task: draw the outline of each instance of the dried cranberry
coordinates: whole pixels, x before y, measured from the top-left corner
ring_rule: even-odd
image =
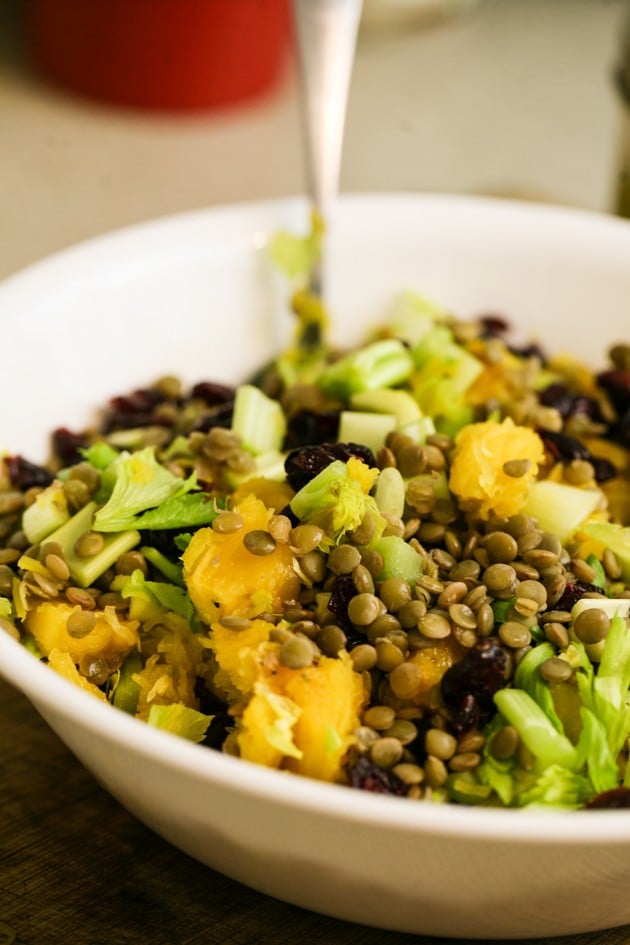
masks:
[[[356,457],[370,466],[377,465],[370,449],[364,445],[352,443],[324,443],[319,445],[296,448],[290,452],[285,461],[285,469],[289,483],[297,492],[316,476],[336,460],[348,461],[351,457]]]
[[[458,734],[462,734],[477,726],[486,722],[494,712],[493,695],[500,689],[504,687],[506,682],[505,675],[507,663],[506,653],[496,640],[488,638],[480,641],[466,653],[462,660],[450,667],[443,676],[441,683],[441,691],[444,702],[451,709],[453,726]]]
[[[75,433],[65,428],[57,428],[52,435],[52,447],[53,453],[60,461],[63,466],[68,466],[76,464],[82,460],[82,456],[80,450],[87,447],[88,441],[85,435],[81,433]]]
[[[337,622],[342,628],[346,634],[347,640],[346,644],[349,649],[354,645],[365,642],[364,638],[353,628],[347,612],[349,602],[357,593],[351,573],[337,576],[334,582],[327,608],[335,617]]]
[[[32,463],[19,455],[5,457],[5,463],[11,484],[15,489],[19,489],[25,491],[33,487],[45,487],[53,481],[53,477],[50,472],[43,467]]]
[[[560,598],[554,605],[554,609],[562,611],[570,611],[574,605],[578,601],[586,594],[594,594],[603,595],[603,589],[596,585],[584,582],[568,582],[564,591]]]
[[[230,400],[218,405],[209,410],[199,417],[194,426],[195,430],[201,432],[207,432],[214,427],[230,428],[233,415],[234,401]]]
[[[389,770],[381,768],[362,755],[349,770],[350,783],[352,787],[374,793],[402,796],[407,793],[407,785],[395,774]]]
[[[623,413],[630,408],[630,370],[621,368],[613,368],[598,374],[596,380],[600,387],[604,389],[615,409],[619,414]]]
[[[598,457],[591,455],[590,458],[590,462],[593,467],[596,482],[600,483],[608,481],[615,478],[618,474],[618,471],[616,467],[609,459],[602,457]]]
[[[480,331],[480,336],[483,338],[499,337],[507,333],[510,327],[508,320],[503,316],[495,314],[487,314],[479,317]]]
[[[289,419],[287,427],[286,448],[291,449],[311,445],[319,445],[326,442],[334,441],[338,433],[340,410],[313,411],[304,409],[297,412]]]
[[[530,344],[522,347],[513,346],[509,346],[509,350],[515,355],[522,358],[537,358],[543,365],[546,360],[546,355],[538,344]]]
[[[559,383],[552,383],[540,392],[539,396],[539,400],[542,405],[556,409],[565,420],[574,413],[575,396],[566,385]]]
[[[585,804],[586,809],[618,809],[630,807],[630,789],[625,787],[618,787],[601,793]]]
[[[576,438],[564,433],[557,432],[542,428],[539,428],[537,431],[548,451],[557,462],[569,462],[573,460],[590,460],[590,452],[587,447]]]
[[[217,406],[234,400],[235,394],[234,388],[217,383],[207,381],[203,381],[194,385],[191,391],[191,397],[202,400],[209,406]]]

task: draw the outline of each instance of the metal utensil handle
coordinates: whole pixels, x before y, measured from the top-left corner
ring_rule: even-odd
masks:
[[[303,117],[307,154],[306,158],[310,192],[316,210],[326,221],[338,189],[343,137],[349,89],[363,0],[293,0],[299,48],[302,79]]]

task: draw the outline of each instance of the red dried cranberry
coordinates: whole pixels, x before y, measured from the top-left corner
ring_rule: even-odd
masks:
[[[587,447],[576,438],[564,433],[557,432],[539,427],[537,431],[546,448],[556,462],[570,462],[574,460],[590,460],[590,452]]]
[[[232,400],[216,406],[204,413],[195,423],[194,429],[199,432],[207,432],[214,427],[230,428],[233,415],[234,401]]]
[[[311,445],[318,445],[335,440],[338,434],[340,410],[313,411],[304,409],[294,414],[287,423],[286,448],[291,449]]]
[[[33,487],[46,487],[53,481],[53,477],[50,472],[43,467],[32,463],[19,455],[5,457],[5,463],[11,484],[16,489],[25,491]]]
[[[75,433],[65,428],[57,428],[52,435],[52,448],[54,456],[57,457],[63,466],[75,465],[83,459],[80,450],[86,448],[88,444],[87,438],[81,433]]]
[[[596,379],[599,386],[605,390],[616,411],[621,414],[630,408],[630,370],[621,368],[613,368],[598,374]]]
[[[407,794],[407,787],[403,781],[390,770],[381,768],[364,756],[361,756],[348,772],[351,786],[368,792],[401,796]]]
[[[288,481],[292,488],[298,491],[333,462],[339,460],[346,462],[352,457],[358,458],[370,466],[377,465],[370,449],[364,445],[353,443],[324,443],[319,445],[296,448],[290,452],[285,461],[285,469]]]
[[[209,406],[217,406],[234,400],[235,394],[235,388],[213,382],[203,381],[194,385],[191,391],[191,396],[196,399],[201,399]]]
[[[630,807],[630,789],[626,787],[618,787],[601,793],[585,804],[586,809],[618,809]]]
[[[447,670],[441,681],[441,692],[444,702],[451,709],[453,727],[458,734],[462,734],[477,726],[486,722],[494,713],[493,695],[506,685],[505,675],[507,664],[507,657],[505,652],[496,640],[489,638],[480,641],[466,653],[462,659]]]
[[[479,317],[480,331],[480,336],[483,338],[499,337],[507,333],[510,327],[508,320],[504,316],[495,314],[487,314]]]
[[[593,594],[604,595],[602,587],[589,583],[576,581],[567,583],[564,592],[558,601],[554,604],[554,609],[562,611],[570,611],[574,605],[578,601],[586,594]]]
[[[618,471],[616,467],[609,459],[602,457],[598,457],[591,455],[589,460],[593,467],[596,482],[600,483],[608,481],[615,478],[618,475]]]

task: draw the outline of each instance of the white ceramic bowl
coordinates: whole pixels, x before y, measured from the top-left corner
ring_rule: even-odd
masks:
[[[272,771],[193,745],[147,726],[77,690],[0,633],[0,672],[27,695],[57,734],[122,804],[166,839],[212,867],[260,891],[316,911],[393,930],[470,938],[553,936],[630,923],[630,813],[623,811],[564,812],[506,811],[442,807],[364,793]],[[198,212],[137,227],[91,242],[28,269],[0,287],[3,360],[0,393],[5,408],[0,423],[0,448],[40,460],[45,455],[46,431],[60,424],[76,427],[105,397],[140,385],[167,371],[187,379],[239,380],[276,350],[287,324],[265,262],[264,242],[278,227],[305,228],[304,204],[289,201]],[[331,302],[339,341],[357,339],[370,322],[379,321],[397,291],[412,287],[466,316],[488,310],[509,314],[525,336],[541,336],[552,349],[567,348],[599,365],[609,342],[628,338],[630,319],[630,225],[580,212],[471,199],[401,195],[345,198],[336,211],[330,262]]]

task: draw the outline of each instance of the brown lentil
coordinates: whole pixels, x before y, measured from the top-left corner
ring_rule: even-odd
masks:
[[[220,511],[211,523],[212,530],[219,534],[232,534],[242,528],[244,524],[243,516],[240,513],[232,511]]]
[[[318,647],[326,656],[335,657],[346,647],[347,639],[345,634],[341,627],[335,624],[328,624],[319,631],[315,638]]]
[[[235,615],[225,615],[219,618],[219,624],[227,629],[238,631],[241,631],[251,626],[251,621],[248,617]]]
[[[127,575],[131,575],[134,571],[139,570],[146,576],[148,572],[148,564],[143,554],[137,550],[132,550],[121,554],[115,563],[114,567],[117,574]]]
[[[389,728],[393,723],[395,719],[395,712],[392,707],[385,705],[374,705],[364,711],[362,719],[364,725],[368,726],[378,731],[383,731]]]
[[[486,536],[483,542],[489,560],[492,564],[512,562],[518,556],[518,546],[516,541],[507,531],[495,531]]]
[[[401,762],[392,767],[392,772],[406,784],[413,786],[420,785],[424,779],[424,771],[419,765],[408,762]]]
[[[374,764],[387,769],[392,768],[401,760],[403,753],[403,746],[396,738],[386,737],[380,737],[373,742],[370,748],[370,757]]]
[[[513,620],[509,620],[501,624],[498,631],[501,641],[507,646],[515,650],[528,646],[531,641],[531,631],[524,625]]]
[[[94,595],[88,591],[78,587],[70,586],[65,590],[65,595],[68,602],[74,605],[79,605],[82,609],[87,610],[95,609],[96,603]]]
[[[449,760],[448,765],[449,769],[453,772],[460,772],[473,770],[478,767],[481,762],[481,756],[478,752],[469,751],[467,752],[458,752]]]
[[[359,644],[350,651],[350,656],[352,660],[355,671],[359,673],[373,669],[376,665],[377,661],[377,655],[375,647],[369,644]]]
[[[375,646],[377,657],[377,666],[382,672],[389,673],[404,662],[404,655],[400,649],[388,640],[380,640]]]
[[[490,750],[492,755],[499,760],[506,760],[514,756],[520,745],[520,737],[516,728],[511,725],[505,725],[494,734],[490,743]]]
[[[571,560],[571,568],[576,578],[580,581],[588,583],[592,583],[596,575],[595,569],[584,560],[577,558]]]
[[[396,613],[407,603],[411,600],[411,590],[408,583],[403,579],[393,577],[387,579],[380,584],[379,589],[379,594],[380,598],[391,613]]]
[[[381,603],[377,597],[372,593],[357,593],[349,602],[347,610],[350,621],[356,626],[366,627],[379,617],[381,613]]]
[[[444,761],[430,754],[426,759],[424,767],[425,781],[430,788],[439,788],[444,785],[448,777],[448,771],[444,763]]]
[[[68,580],[70,576],[70,572],[68,566],[63,557],[57,554],[49,553],[44,557],[44,565],[50,572],[53,578],[62,583]]]
[[[525,458],[521,459],[507,460],[502,467],[504,474],[512,478],[520,478],[526,474],[531,467],[531,460]]]
[[[423,636],[430,640],[437,640],[447,638],[451,633],[451,625],[448,619],[442,614],[430,610],[424,617],[420,618],[418,625],[418,629]]]
[[[260,529],[254,529],[245,533],[243,537],[243,544],[247,551],[254,555],[263,557],[272,554],[276,548],[276,542],[268,531]]]
[[[468,605],[461,603],[451,605],[447,610],[451,619],[456,626],[466,630],[476,630],[477,626],[477,619],[473,610]]]
[[[94,614],[89,611],[81,610],[76,610],[71,613],[67,619],[66,628],[68,635],[75,639],[81,639],[87,636],[94,630],[96,623],[96,618]]]
[[[484,571],[482,578],[483,582],[491,593],[499,597],[507,597],[511,596],[517,582],[516,573],[511,565],[504,563],[494,563],[487,567]]]
[[[375,586],[373,577],[370,571],[365,565],[360,564],[351,571],[352,577],[354,587],[359,595],[364,594],[374,595]]]
[[[610,626],[610,619],[606,613],[599,608],[588,608],[579,613],[573,623],[573,629],[576,636],[583,644],[596,644],[605,639],[608,633]]]
[[[76,554],[80,557],[84,558],[93,557],[101,552],[104,545],[104,537],[101,533],[92,531],[87,531],[77,539],[74,548]]]
[[[416,628],[420,619],[427,613],[427,606],[424,601],[413,599],[405,603],[400,609],[397,614],[399,622],[403,628],[408,630],[412,628]]]
[[[310,666],[313,664],[315,653],[312,643],[306,638],[298,635],[293,635],[282,644],[279,655],[280,662],[286,667],[292,669],[302,669]]]
[[[539,668],[541,676],[548,682],[560,682],[569,680],[573,675],[573,670],[568,661],[559,657],[551,657],[543,662]]]
[[[454,755],[457,750],[457,741],[455,737],[449,733],[438,728],[431,728],[426,732],[424,744],[426,752],[442,760],[448,760]]]
[[[289,538],[292,549],[297,556],[302,556],[314,551],[318,548],[324,536],[323,530],[318,526],[311,524],[299,525],[292,529]]]
[[[621,576],[621,569],[617,557],[611,549],[607,548],[603,551],[602,559],[602,563],[605,571],[608,577],[613,580],[618,580]]]
[[[404,746],[409,745],[415,741],[418,736],[418,729],[413,720],[401,717],[400,712],[390,727],[384,732],[387,736],[396,738]]]
[[[409,700],[414,698],[421,690],[423,681],[422,671],[416,663],[405,661],[394,667],[389,674],[389,683],[393,693],[398,698],[402,700]]]

